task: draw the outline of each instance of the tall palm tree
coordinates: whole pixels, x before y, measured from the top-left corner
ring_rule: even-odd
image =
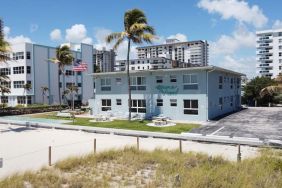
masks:
[[[10,60],[10,56],[8,55],[11,50],[10,48],[10,44],[6,41],[5,41],[4,37],[3,28],[3,23],[1,19],[0,20],[0,63],[6,62],[6,61]],[[1,73],[0,74],[0,81],[5,81],[9,79],[9,77]]]
[[[65,76],[64,67],[72,64],[74,58],[72,53],[69,47],[65,45],[61,47],[57,47],[56,52],[56,57],[49,60],[49,61],[58,65],[58,92],[60,107],[60,112],[61,110],[61,93],[60,82],[60,78],[61,72],[63,75],[63,79]]]
[[[67,88],[66,90],[63,91],[62,96],[62,97],[64,101],[68,101],[67,95],[68,96],[70,92]],[[68,102],[67,103],[68,105]]]
[[[24,93],[23,91],[23,95],[24,97],[25,93],[27,94],[27,91],[30,91],[32,87],[31,88],[31,84],[27,83],[23,85]],[[27,95],[25,97],[25,107],[27,104]]]
[[[78,93],[78,89],[79,91],[78,86],[72,85],[68,87],[68,89],[71,95],[72,105],[72,110],[74,110],[74,96],[73,98],[74,93]]]
[[[50,89],[48,87],[44,86],[41,87],[42,97],[42,102],[44,106],[44,101],[46,94],[46,92]]]
[[[152,43],[152,41],[155,36],[155,32],[153,27],[149,25],[148,25],[146,16],[145,16],[144,12],[138,9],[133,9],[125,12],[124,17],[124,31],[120,32],[116,32],[111,34],[106,37],[106,42],[109,43],[115,40],[116,42],[113,49],[117,49],[122,42],[126,40],[127,42],[127,69],[128,91],[128,103],[129,113],[128,120],[131,120],[131,94],[130,81],[129,66],[129,62],[131,43],[140,44],[143,42]]]
[[[2,85],[0,85],[0,92],[2,97],[6,96],[5,95],[5,93],[10,93],[10,89],[9,88]],[[1,104],[3,105],[2,107],[4,110],[5,104],[5,103]]]

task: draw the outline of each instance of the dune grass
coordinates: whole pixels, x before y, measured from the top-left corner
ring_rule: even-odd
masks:
[[[93,154],[76,158],[70,158],[62,161],[49,168],[44,168],[36,172],[27,172],[21,175],[15,175],[5,179],[0,182],[0,187],[11,187],[15,188],[20,187],[86,187],[145,187],[208,187],[213,188],[224,187],[258,187],[273,188],[282,187],[282,151],[266,150],[261,152],[261,156],[253,159],[244,160],[240,163],[227,161],[219,157],[213,158],[203,154],[191,153],[179,153],[178,151],[156,150],[152,152],[142,151],[138,151],[133,148],[126,148],[123,150],[111,150],[95,155]]]
[[[123,129],[134,130],[145,131],[158,132],[171,133],[175,133],[179,134],[182,132],[188,132],[195,128],[199,127],[199,125],[197,124],[190,124],[178,123],[174,126],[168,127],[153,127],[145,125],[150,122],[146,120],[142,121],[130,121],[130,122],[126,120],[117,120],[110,122],[92,122],[88,121],[93,119],[91,118],[76,118],[73,123],[74,125],[89,126],[95,127],[110,128]],[[41,118],[67,120],[73,120],[69,118],[66,118],[56,117],[54,112],[51,113],[37,114],[28,115],[30,116],[28,117]],[[70,123],[65,124],[72,125],[71,121]]]

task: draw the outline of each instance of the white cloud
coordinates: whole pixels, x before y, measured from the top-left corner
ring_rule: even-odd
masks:
[[[31,24],[30,27],[30,31],[31,33],[36,32],[39,28],[40,27],[36,24]]]
[[[247,57],[237,58],[231,55],[226,55],[220,60],[219,61],[217,65],[227,69],[233,70],[239,72],[246,74],[249,78],[254,77],[256,74],[256,68],[255,70],[256,64],[256,57],[254,56]]]
[[[59,29],[55,29],[51,31],[50,35],[50,39],[53,41],[58,41],[62,39],[61,30]]]
[[[178,33],[174,35],[170,35],[170,36],[166,38],[169,39],[177,39],[182,42],[186,42],[187,40],[187,36],[181,33]]]
[[[246,1],[242,0],[200,0],[198,4],[198,7],[206,10],[210,13],[218,13],[221,17],[221,18],[226,20],[232,18],[236,19],[237,20],[242,23],[243,22],[254,25],[255,27],[260,28],[264,26],[267,23],[268,19],[263,13],[261,9],[256,5],[250,6]]]
[[[5,26],[4,29],[5,40],[6,40],[11,44],[23,43],[24,42],[32,43],[31,39],[22,35],[16,36],[14,37],[10,36],[10,33],[11,29],[9,27]]]
[[[272,28],[275,29],[282,29],[282,20],[275,20],[275,21]]]
[[[213,42],[210,43],[211,54],[232,54],[238,50],[244,48],[255,48],[256,42],[256,36],[254,32],[251,32],[247,30],[247,28],[242,25],[241,25],[236,28],[236,30],[231,34],[233,35],[222,35],[217,41]]]
[[[88,37],[87,34],[87,30],[85,26],[86,25],[80,24],[76,24],[71,27],[72,28],[66,29],[66,35],[65,37],[66,41],[76,43],[86,43],[91,44],[92,42],[92,38]]]
[[[114,45],[114,42],[110,43],[111,44],[106,43],[106,36],[113,32],[112,31],[108,29],[103,28],[99,28],[95,30],[94,34],[95,40],[94,47],[99,50],[103,49],[104,48],[108,49],[112,49]],[[120,60],[122,59],[126,59],[127,55],[127,40],[123,41],[117,49],[116,51],[117,55],[116,59]],[[136,46],[132,44],[130,54],[130,58],[133,59],[137,57]]]

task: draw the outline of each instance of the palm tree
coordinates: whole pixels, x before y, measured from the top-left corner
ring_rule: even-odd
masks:
[[[68,90],[64,90],[62,94],[62,97],[64,101],[68,101],[67,98],[68,94],[69,96],[70,91],[67,89]],[[68,105],[68,102],[67,103]]]
[[[78,89],[79,91],[78,86],[72,85],[68,87],[68,89],[72,97],[71,96],[72,104],[72,110],[74,110],[74,96],[73,98],[74,93],[78,93]]]
[[[131,118],[131,91],[130,84],[129,63],[129,59],[131,44],[131,42],[136,44],[140,44],[143,42],[152,43],[152,41],[155,36],[155,32],[153,27],[148,25],[146,16],[145,16],[144,12],[138,9],[131,9],[133,10],[128,10],[124,15],[124,31],[120,32],[116,32],[111,34],[106,37],[106,42],[109,43],[115,40],[116,42],[113,49],[117,49],[122,42],[126,40],[128,44],[127,51],[127,69],[128,91],[128,95],[129,97],[128,102],[129,114],[128,119],[130,122]]]
[[[10,59],[8,55],[7,57],[7,53],[10,52],[10,46],[8,42],[7,41],[6,42],[4,38],[3,27],[3,22],[0,18],[0,62],[4,62]]]
[[[23,85],[24,93],[23,91],[23,96],[24,96],[26,92],[27,94],[27,91],[30,91],[31,87],[32,89],[31,84],[27,83]],[[25,96],[25,107],[27,104],[27,96]]]
[[[48,87],[44,86],[41,87],[42,97],[43,104],[44,106],[44,101],[46,93],[49,89]]]
[[[57,47],[56,52],[56,57],[49,60],[49,61],[58,65],[58,92],[60,107],[60,112],[61,110],[61,95],[60,80],[60,76],[61,72],[63,75],[63,79],[65,76],[64,67],[72,64],[73,60],[74,59],[71,51],[69,47],[65,45],[61,47]]]
[[[0,85],[0,90],[2,98],[5,96],[5,93],[10,93],[10,89],[9,88],[2,85]],[[4,110],[5,104],[4,102],[2,107]]]

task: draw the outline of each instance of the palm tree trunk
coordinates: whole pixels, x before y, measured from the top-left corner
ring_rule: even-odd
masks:
[[[129,38],[128,40],[128,44],[127,59],[127,71],[128,87],[128,106],[129,114],[128,119],[130,122],[131,118],[131,104],[132,106],[131,101],[131,93],[130,80],[129,67],[129,63],[130,47],[130,42],[131,42]]]
[[[60,82],[60,69],[58,66],[59,71],[58,69],[58,90],[59,104],[59,111],[61,111],[61,95]]]
[[[44,106],[44,93],[42,93],[42,102]]]

